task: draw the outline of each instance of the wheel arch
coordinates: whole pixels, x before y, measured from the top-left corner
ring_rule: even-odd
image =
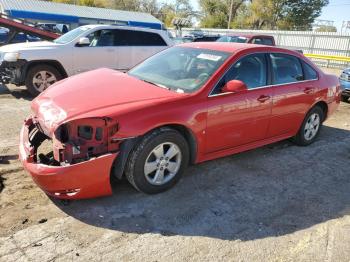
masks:
[[[322,121],[325,121],[327,118],[328,110],[328,106],[326,102],[321,100],[322,101],[319,101],[313,105],[313,106],[310,110],[315,107],[317,106],[321,108],[324,114],[324,117]]]
[[[170,128],[175,130],[179,132],[185,139],[189,146],[190,161],[191,165],[195,163],[197,156],[197,140],[192,130],[187,127],[183,125],[173,123],[175,124],[166,124],[152,128],[145,133],[139,136],[128,139],[122,142],[120,148],[118,157],[115,160],[111,170],[111,176],[116,178],[121,179],[124,173],[125,167],[130,154],[135,147],[140,141],[143,136],[149,133],[159,129],[166,128]]]
[[[197,141],[195,136],[192,130],[185,126],[180,124],[167,124],[154,129],[157,129],[166,127],[174,129],[180,133],[184,137],[187,142],[189,146],[190,152],[190,163],[193,164],[195,163],[197,155]],[[153,128],[152,132],[154,130]]]
[[[63,78],[69,77],[68,76],[68,75],[62,64],[59,61],[55,60],[35,60],[27,62],[23,69],[22,77],[23,78],[20,80],[24,82],[28,72],[30,69],[31,68],[38,65],[49,65],[55,67],[61,74]]]

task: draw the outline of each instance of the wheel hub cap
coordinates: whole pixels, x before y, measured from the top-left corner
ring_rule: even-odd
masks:
[[[313,139],[316,136],[320,126],[320,116],[316,113],[312,114],[311,114],[307,121],[305,125],[304,132],[304,136],[307,141],[309,141]]]
[[[48,88],[51,85],[57,81],[57,80],[56,76],[52,73],[48,71],[39,71],[38,73],[34,75],[33,80],[33,85],[36,90],[37,88],[37,91],[41,92]]]
[[[171,142],[167,142],[159,145],[152,150],[148,156],[145,163],[144,168],[144,174],[148,182],[153,185],[162,185],[170,181],[176,175],[180,168],[181,164],[182,157],[181,152],[178,146]]]

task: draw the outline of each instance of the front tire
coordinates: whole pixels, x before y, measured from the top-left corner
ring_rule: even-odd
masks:
[[[306,146],[311,144],[315,141],[319,134],[324,118],[324,111],[319,106],[315,106],[308,112],[297,134],[294,138],[294,142],[298,145],[302,146]]]
[[[144,193],[150,194],[154,194],[162,192],[172,187],[178,182],[189,162],[189,150],[187,142],[181,134],[175,130],[170,128],[162,128],[145,135],[141,141],[137,146],[130,154],[125,172],[126,177],[131,184],[138,190]]]
[[[27,75],[25,79],[25,84],[28,90],[33,96],[37,96],[51,85],[60,80],[63,78],[61,73],[54,67],[50,65],[47,65],[43,64],[41,65],[37,65],[32,67],[28,70]]]

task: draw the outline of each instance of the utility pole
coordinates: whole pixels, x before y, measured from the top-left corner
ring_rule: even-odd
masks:
[[[342,24],[341,30],[341,34],[345,33],[343,34],[345,34],[349,31],[347,30],[350,29],[350,21],[343,21]]]
[[[231,0],[229,13],[228,28],[229,29],[230,29],[230,25],[232,20],[233,4],[234,0]]]

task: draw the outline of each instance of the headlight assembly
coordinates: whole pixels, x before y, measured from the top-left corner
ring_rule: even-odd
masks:
[[[3,60],[9,62],[16,62],[20,57],[20,53],[18,52],[8,52],[4,54]]]

